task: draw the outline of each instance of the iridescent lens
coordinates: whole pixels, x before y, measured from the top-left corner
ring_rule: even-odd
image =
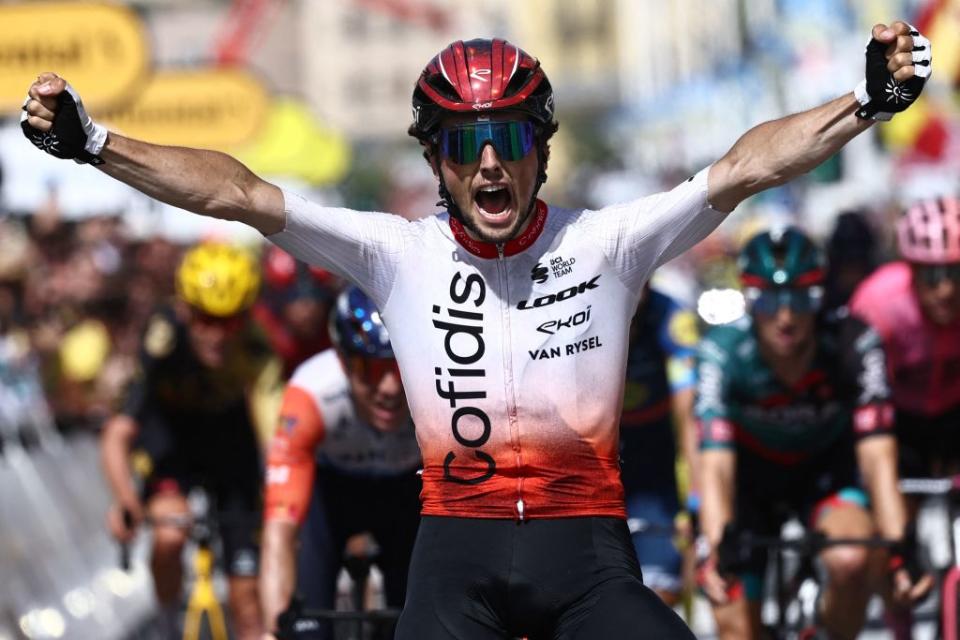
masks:
[[[954,263],[955,264],[932,265],[925,265],[915,264],[913,268],[915,276],[922,284],[928,287],[936,287],[941,281],[946,280],[955,283],[960,282],[960,264]]]
[[[484,146],[488,143],[492,145],[502,160],[509,161],[519,160],[526,156],[534,146],[535,132],[533,123],[526,121],[498,121],[465,124],[450,128],[440,129],[440,143],[442,154],[457,164],[469,164],[478,160]]]
[[[377,386],[387,373],[392,373],[399,379],[400,376],[398,364],[394,358],[378,358],[366,356],[354,355],[349,358],[349,367],[351,371],[356,372],[365,383],[371,386]]]
[[[823,288],[819,286],[797,288],[789,287],[759,288],[749,287],[743,292],[749,309],[751,313],[765,315],[774,315],[782,307],[786,307],[797,313],[815,313],[822,307]]]

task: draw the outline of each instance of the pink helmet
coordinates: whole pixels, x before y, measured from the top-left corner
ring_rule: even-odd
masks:
[[[960,262],[960,199],[949,196],[921,201],[912,205],[898,221],[897,226],[898,245],[901,256],[907,261],[928,264],[940,264]]]

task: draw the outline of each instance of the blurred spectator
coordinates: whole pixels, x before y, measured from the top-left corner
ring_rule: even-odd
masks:
[[[42,390],[36,358],[26,330],[26,320],[23,314],[22,295],[26,270],[31,258],[32,250],[28,236],[22,227],[8,220],[0,221],[0,318],[0,433],[9,436],[23,436],[25,428],[31,426],[39,417],[47,414],[46,402]]]
[[[12,326],[30,347],[30,351],[41,372],[42,383],[59,429],[96,428],[116,408],[122,391],[134,373],[139,338],[153,309],[172,296],[172,276],[182,250],[163,238],[133,241],[126,236],[120,215],[100,215],[77,221],[62,218],[56,186],[51,184],[48,198],[29,218],[25,227],[6,221],[0,234],[2,283],[0,287],[0,321],[5,335]]]
[[[282,359],[284,364],[284,379],[289,378],[297,366],[313,355],[330,347],[327,323],[331,302],[342,286],[341,280],[335,275],[297,260],[278,247],[272,246],[265,252],[263,269],[265,285],[261,298],[253,309],[254,317],[265,331],[274,350]]]

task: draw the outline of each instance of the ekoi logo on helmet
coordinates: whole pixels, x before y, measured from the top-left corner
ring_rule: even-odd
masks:
[[[487,102],[485,103],[477,103],[472,105],[473,110],[484,110],[489,109],[493,106],[493,102]]]
[[[476,80],[489,83],[490,81],[488,77],[492,74],[490,69],[476,69],[470,72],[470,77]]]
[[[551,119],[553,118],[555,106],[554,101],[554,96],[552,93],[547,96],[543,106],[544,110],[548,113]]]

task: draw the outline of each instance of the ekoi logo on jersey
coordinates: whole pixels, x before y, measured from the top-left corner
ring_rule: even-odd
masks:
[[[451,469],[457,455],[451,450],[444,459],[444,479],[461,484],[478,484],[490,479],[496,471],[495,460],[480,448],[490,439],[491,423],[489,416],[480,408],[464,404],[470,400],[483,400],[487,393],[476,383],[486,378],[486,370],[475,366],[485,353],[485,344],[483,336],[483,313],[470,308],[467,304],[471,302],[476,309],[483,303],[486,293],[485,283],[479,275],[474,274],[464,277],[457,271],[451,279],[449,293],[452,303],[466,308],[451,306],[444,308],[437,304],[432,307],[434,327],[442,332],[445,353],[449,361],[446,367],[436,366],[434,370],[437,396],[448,402],[453,412],[451,416],[451,429],[454,439],[462,446],[473,449],[475,458],[487,467],[481,474],[470,477],[457,476]]]

